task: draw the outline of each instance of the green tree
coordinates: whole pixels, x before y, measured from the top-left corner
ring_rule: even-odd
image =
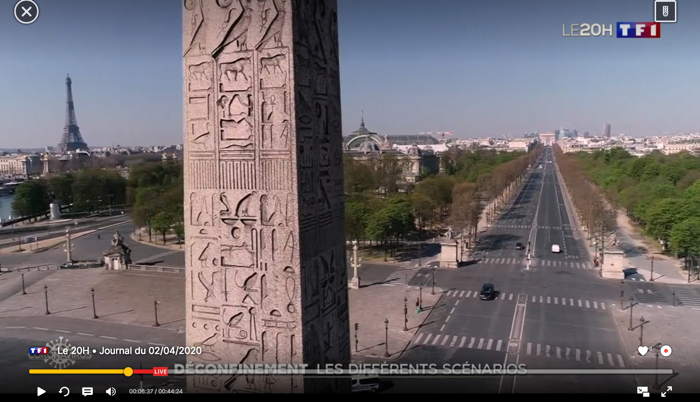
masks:
[[[153,230],[162,234],[162,239],[164,245],[166,242],[166,234],[171,228],[175,222],[174,217],[170,213],[161,211],[156,214],[152,219],[150,223]]]
[[[678,254],[685,255],[686,250],[691,254],[696,256],[700,255],[700,217],[691,217],[675,225],[671,231],[670,240],[671,249]]]
[[[47,183],[49,195],[55,200],[59,201],[61,205],[66,205],[73,202],[73,192],[72,188],[74,179],[74,175],[69,172],[69,173],[54,175],[47,179]]]
[[[37,215],[46,212],[49,208],[49,198],[46,183],[42,180],[31,180],[22,183],[15,189],[15,196],[12,205],[13,214],[17,215],[19,217]]]

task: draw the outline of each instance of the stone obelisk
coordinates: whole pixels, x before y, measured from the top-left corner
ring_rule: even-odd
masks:
[[[188,363],[239,364],[305,363],[309,365],[350,362],[346,260],[343,225],[343,188],[336,0],[185,0],[183,11],[186,259],[187,345],[202,347],[203,354],[188,357]],[[229,375],[188,376],[188,389],[207,392],[249,391],[300,392],[318,389],[317,384],[296,377]],[[322,385],[336,387],[341,381]]]

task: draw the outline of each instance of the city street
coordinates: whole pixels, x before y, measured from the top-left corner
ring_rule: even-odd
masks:
[[[412,345],[400,360],[405,363],[426,362],[487,364],[525,364],[529,369],[576,368],[622,369],[632,367],[630,360],[637,352],[634,342],[623,343],[621,336],[633,338],[637,336],[620,331],[615,322],[613,310],[619,307],[620,282],[601,279],[572,223],[552,160],[551,150],[546,149],[541,167],[535,166],[512,205],[480,238],[480,246],[474,262],[454,270],[441,269],[437,276],[438,286],[446,290],[443,300],[449,308],[435,310],[412,341]],[[600,392],[634,393],[636,384],[643,384],[649,377],[622,375],[540,375],[542,376],[453,378],[396,380],[390,392]],[[495,300],[481,301],[478,296],[482,283],[494,283],[497,293]],[[527,259],[527,250],[516,250],[516,241],[532,247],[531,260]],[[424,268],[411,281],[416,283],[431,270]],[[551,253],[551,245],[560,244],[561,253]],[[668,367],[665,360],[660,367]]]
[[[118,230],[122,235],[125,243],[132,251],[132,262],[138,264],[153,264],[180,267],[184,267],[184,252],[149,245],[132,240],[129,235],[133,232],[134,227],[129,218],[122,218],[118,220],[109,220],[100,225],[96,224],[90,225],[94,232],[72,240],[73,247],[72,256],[73,260],[96,260],[101,259],[102,253],[110,247],[113,234]],[[64,250],[64,243],[42,252],[36,253],[21,253],[0,255],[0,264],[5,268],[15,268],[48,264],[60,264],[66,261],[66,254]],[[154,239],[157,239],[157,234],[154,234]]]

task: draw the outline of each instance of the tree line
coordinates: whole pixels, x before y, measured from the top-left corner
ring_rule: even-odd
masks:
[[[154,231],[162,236],[162,243],[166,243],[166,234],[173,231],[179,240],[184,239],[183,202],[184,185],[183,180],[183,164],[178,161],[169,161],[165,162],[149,162],[135,165],[130,171],[127,189],[127,199],[131,207],[131,216],[136,226],[148,228],[149,241],[152,241],[152,235]]]
[[[700,255],[700,158],[685,152],[667,155],[657,151],[642,157],[635,157],[621,148],[616,148],[611,150],[599,151],[590,154],[579,153],[574,156],[585,173],[615,207],[623,208],[631,219],[640,225],[646,233],[664,244],[665,248],[677,255],[684,256],[686,251],[693,255]]]
[[[614,233],[617,227],[616,220],[616,214],[597,185],[589,180],[578,158],[572,154],[564,154],[559,146],[555,145],[553,149],[558,167],[568,190],[577,213],[585,229],[589,235],[603,249],[608,242],[610,235]]]
[[[102,209],[109,205],[123,205],[126,201],[126,180],[114,169],[86,169],[79,171],[53,175],[46,178],[35,179],[24,182],[17,187],[12,205],[13,213],[18,216],[31,216],[46,213],[51,202],[56,202],[60,205],[65,206],[71,205],[70,212],[75,213],[90,212]]]
[[[443,173],[428,175],[415,184],[406,186],[400,184],[401,171],[397,168],[397,162],[388,156],[371,160],[354,160],[345,156],[344,166],[345,194],[346,198],[345,221],[346,239],[374,241],[385,246],[391,241],[421,236],[435,235],[446,226],[451,226],[454,232],[474,237],[480,216],[485,206],[491,201],[496,209],[505,202],[504,192],[508,187],[514,188],[529,165],[536,160],[543,148],[537,147],[530,152],[499,152],[492,150],[464,150],[454,147],[443,155]]]

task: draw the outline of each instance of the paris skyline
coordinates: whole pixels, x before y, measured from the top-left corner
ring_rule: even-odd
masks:
[[[700,14],[700,4],[684,3],[679,13],[679,23],[663,25],[661,40],[626,40],[610,38],[561,38],[561,24],[588,22],[612,23],[622,20],[650,21],[653,3],[628,0],[611,3],[607,1],[569,2],[542,1],[524,2],[500,0],[486,3],[442,0],[431,2],[380,0],[339,0],[340,57],[343,135],[357,129],[363,109],[368,128],[383,134],[413,134],[429,131],[453,131],[457,137],[511,136],[566,127],[598,134],[609,121],[615,131],[637,136],[658,135],[700,130],[695,114],[699,106],[690,89],[696,81],[700,58],[692,45],[700,38],[692,18]],[[61,137],[65,112],[65,75],[70,73],[81,132],[89,145],[152,145],[182,142],[180,3],[167,1],[141,2],[99,2],[72,0],[63,2],[40,2],[40,20],[29,26],[19,25],[9,12],[0,24],[0,43],[9,55],[0,60],[1,90],[5,95],[0,104],[0,148],[38,148],[56,145]],[[81,24],[65,24],[72,19]]]

